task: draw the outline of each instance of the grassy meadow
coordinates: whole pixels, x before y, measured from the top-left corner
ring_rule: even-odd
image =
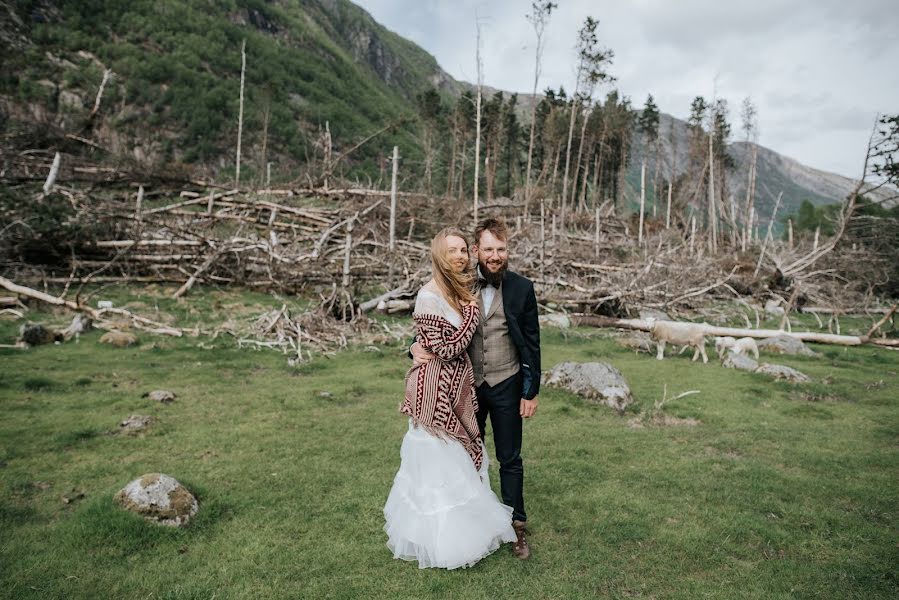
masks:
[[[899,353],[883,349],[816,346],[822,357],[761,357],[795,367],[814,379],[811,384],[789,385],[759,375],[690,362],[688,353],[661,361],[619,347],[608,330],[543,331],[544,369],[564,360],[610,362],[625,374],[638,401],[623,417],[558,389],[543,388],[538,415],[526,423],[523,456],[533,556],[528,562],[517,561],[506,546],[470,569],[446,572],[391,559],[380,513],[396,471],[406,420],[397,412],[408,362],[403,344],[354,349],[292,368],[278,352],[238,349],[232,337],[168,338],[139,333],[140,345],[122,350],[99,344],[100,331],[82,336],[80,342],[22,350],[0,349],[0,597],[9,598],[852,598],[896,598],[899,591]],[[172,318],[184,327],[206,320],[247,319],[292,299],[198,288],[182,303],[167,300],[158,287],[104,292],[103,296],[151,317]],[[111,499],[126,483],[147,472],[164,472],[180,480],[198,496],[201,511],[186,529],[156,527],[119,509]],[[665,415],[701,420],[699,426],[628,426],[662,397],[666,386],[669,397],[691,389],[701,391],[662,406]],[[150,414],[157,420],[143,436],[112,435],[119,421],[132,414]],[[176,402],[163,406],[140,396],[160,387],[177,393]],[[20,323],[0,319],[0,343],[11,343]],[[28,314],[31,321],[64,322],[68,317],[36,309]]]

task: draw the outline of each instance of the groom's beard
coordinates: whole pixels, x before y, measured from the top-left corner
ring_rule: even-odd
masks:
[[[487,269],[486,263],[479,261],[479,265],[480,271],[487,283],[497,288],[501,283],[508,266],[508,261],[504,261],[501,266],[496,272],[492,272]]]

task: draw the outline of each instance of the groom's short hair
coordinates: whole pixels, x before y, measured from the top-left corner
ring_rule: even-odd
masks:
[[[489,231],[498,239],[504,241],[508,240],[508,229],[504,221],[500,218],[495,218],[491,217],[480,222],[475,229],[474,242],[476,245],[480,245],[481,234],[485,231]]]

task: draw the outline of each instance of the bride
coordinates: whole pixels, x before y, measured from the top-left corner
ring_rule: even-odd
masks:
[[[413,317],[419,343],[436,355],[436,359],[411,368],[406,377],[405,397],[399,411],[409,416],[409,427],[401,446],[401,463],[384,509],[389,546],[395,558],[418,561],[419,568],[438,567],[452,569],[471,566],[506,542],[516,542],[516,535],[511,523],[512,508],[501,504],[490,488],[487,457],[476,421],[477,404],[471,363],[466,350],[478,324],[479,310],[474,291],[467,242],[459,229],[447,228],[436,235],[431,244],[433,277],[418,293]]]

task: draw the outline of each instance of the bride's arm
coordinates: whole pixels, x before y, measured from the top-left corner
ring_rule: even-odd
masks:
[[[463,354],[470,343],[478,324],[479,310],[477,303],[462,307],[462,322],[459,327],[450,330],[446,326],[446,319],[437,312],[418,313],[414,316],[418,331],[418,337],[420,342],[440,359],[445,360],[452,360]]]

